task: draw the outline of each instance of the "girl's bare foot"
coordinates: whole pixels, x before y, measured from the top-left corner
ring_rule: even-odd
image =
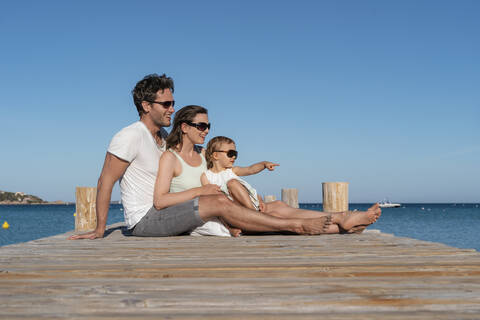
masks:
[[[237,237],[241,236],[242,232],[242,230],[241,229],[228,227],[228,229],[232,237]]]

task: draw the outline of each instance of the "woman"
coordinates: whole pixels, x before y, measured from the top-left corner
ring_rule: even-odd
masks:
[[[158,175],[155,187],[154,198],[154,204],[156,208],[164,208],[193,199],[202,195],[217,194],[221,193],[220,188],[215,185],[207,185],[202,187],[200,180],[201,175],[207,170],[205,156],[205,149],[198,146],[205,142],[205,138],[209,131],[210,126],[208,119],[207,109],[200,106],[191,105],[193,106],[187,106],[178,111],[175,117],[174,124],[172,131],[166,140],[166,151],[160,159]],[[194,230],[191,235],[207,235],[230,236],[230,232],[218,219],[214,218]]]
[[[203,195],[221,194],[220,188],[216,185],[208,184],[202,186],[200,179],[202,173],[206,171],[206,163],[203,149],[195,145],[205,143],[205,138],[209,131],[208,113],[205,108],[198,106],[186,106],[176,113],[173,128],[167,139],[167,150],[160,159],[154,195],[154,205],[156,209],[161,209],[191,200]],[[268,204],[265,214],[271,217],[264,220],[281,219],[322,220],[322,230],[314,233],[337,233],[343,230],[347,232],[354,232],[362,230],[368,225],[374,222],[380,214],[380,210],[375,206],[364,212],[329,214],[313,211],[294,209],[280,202]],[[221,233],[225,233],[224,228]]]

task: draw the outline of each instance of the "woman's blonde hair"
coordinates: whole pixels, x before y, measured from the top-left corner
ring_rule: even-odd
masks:
[[[207,147],[205,152],[205,156],[207,164],[207,168],[209,169],[213,167],[213,159],[212,157],[214,152],[219,150],[218,149],[222,143],[231,144],[235,144],[235,142],[231,139],[227,137],[223,136],[218,136],[213,138],[208,142]]]

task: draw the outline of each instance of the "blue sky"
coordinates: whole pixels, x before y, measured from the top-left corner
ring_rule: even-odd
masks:
[[[50,200],[74,201],[76,186],[95,186],[109,142],[115,132],[138,119],[130,93],[136,82],[148,73],[165,73],[175,79],[177,105],[200,104],[209,109],[212,126],[210,136],[225,135],[235,139],[239,152],[238,166],[264,160],[277,161],[282,165],[274,172],[265,172],[247,179],[262,194],[280,195],[280,188],[298,188],[300,202],[320,202],[322,181],[349,181],[351,202],[373,202],[387,197],[398,202],[480,202],[480,158],[480,1],[347,1],[108,1],[10,1],[0,3],[0,135],[1,139],[0,190],[26,192]],[[112,198],[120,198],[117,186]]]

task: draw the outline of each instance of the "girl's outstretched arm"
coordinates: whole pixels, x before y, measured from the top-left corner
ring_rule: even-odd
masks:
[[[278,164],[266,161],[261,161],[263,162],[256,163],[248,167],[233,167],[232,170],[236,175],[241,176],[246,176],[255,174],[260,172],[264,170],[264,169],[268,169],[269,171],[273,171]]]

